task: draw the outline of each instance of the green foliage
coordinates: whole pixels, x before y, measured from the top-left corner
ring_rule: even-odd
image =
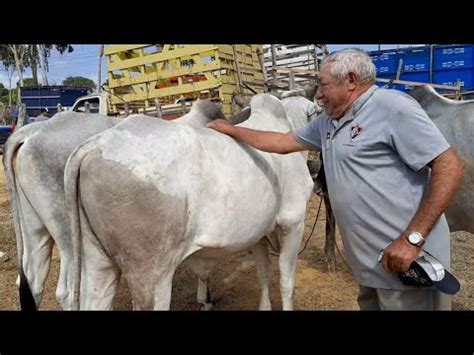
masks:
[[[90,91],[94,91],[96,87],[96,84],[90,79],[84,77],[78,76],[76,77],[67,77],[62,83],[63,85],[71,87],[85,87],[89,89]]]
[[[38,86],[36,81],[32,78],[25,78],[23,79],[24,83],[24,87],[33,87]],[[19,81],[15,84],[18,86],[20,85]]]
[[[8,89],[4,87],[4,85],[0,83],[0,102],[3,103],[7,108],[9,101],[9,91]],[[16,101],[17,93],[15,89],[12,89],[12,103],[13,105]]]

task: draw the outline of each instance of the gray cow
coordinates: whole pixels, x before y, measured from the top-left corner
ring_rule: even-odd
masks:
[[[47,123],[29,125],[16,132],[9,140],[4,157],[5,172],[12,202],[13,216],[17,239],[20,279],[20,301],[23,309],[40,306],[42,292],[51,260],[51,251],[53,239],[57,244],[61,258],[60,277],[56,294],[59,302],[66,310],[69,306],[67,299],[67,276],[70,264],[70,238],[68,217],[65,212],[64,189],[62,176],[67,157],[78,144],[93,135],[117,124],[120,120],[97,115],[88,115],[67,112],[56,116]],[[196,113],[208,104],[202,102],[194,106],[192,112],[177,120],[193,126],[203,125],[209,120]],[[30,286],[35,300],[25,301],[25,294],[31,293]],[[297,120],[302,118],[301,113],[294,107],[293,112]],[[25,156],[18,161],[23,168],[16,169],[16,156]],[[221,112],[210,112],[223,119]],[[33,165],[25,167],[30,160]],[[22,189],[21,182],[27,186]],[[311,106],[304,109],[311,110]],[[304,112],[306,119],[308,113]],[[27,270],[26,276],[23,270]]]
[[[119,120],[96,114],[82,114],[70,112],[64,112],[56,115],[48,121],[35,123],[23,127],[14,133],[5,144],[3,160],[5,174],[10,197],[17,244],[18,262],[20,277],[20,301],[23,309],[34,309],[40,305],[46,278],[49,272],[53,242],[57,245],[61,259],[60,272],[56,293],[57,300],[65,310],[69,308],[68,293],[70,286],[68,285],[72,262],[72,255],[69,218],[66,211],[63,176],[67,158],[76,147],[90,137],[117,124]],[[31,296],[28,302],[25,295]],[[31,295],[35,299],[32,305]]]
[[[185,259],[201,280],[206,280],[215,259],[252,247],[257,247],[257,272],[262,288],[261,309],[270,309],[270,301],[268,297],[269,267],[268,249],[261,242],[266,235],[273,245],[280,247],[280,286],[284,309],[292,309],[297,254],[302,240],[306,207],[313,185],[303,154],[299,153],[283,156],[260,152],[204,127],[196,128],[174,122],[152,119],[142,116],[131,116],[121,124],[96,136],[78,148],[69,158],[65,173],[66,197],[71,214],[73,244],[75,249],[74,307],[84,309],[110,309],[120,273],[126,278],[133,299],[134,309],[169,309],[173,274],[177,268]],[[287,132],[293,128],[280,101],[271,95],[260,94],[251,98],[250,117],[242,126],[265,130]]]
[[[60,273],[56,292],[56,296],[63,309],[70,309],[68,278],[72,263],[72,253],[69,216],[66,211],[64,192],[64,170],[67,158],[78,145],[94,135],[116,125],[122,120],[95,114],[66,112],[56,115],[48,121],[26,126],[17,131],[7,142],[3,161],[8,188],[10,193],[17,245],[19,272],[20,302],[22,310],[36,309],[40,304],[45,282],[50,268],[53,240],[58,248],[61,260]],[[215,104],[206,101],[197,103],[188,114],[177,120],[185,124],[197,126],[206,124],[209,118],[205,114],[210,114],[220,118],[224,118],[219,109],[209,112],[204,112],[206,107],[217,108]]]
[[[445,213],[449,226],[451,231],[466,231],[474,234],[474,147],[473,143],[474,139],[474,100],[462,101],[451,100],[440,95],[430,86],[426,85],[411,90],[410,95],[417,100],[433,121],[449,143],[459,154],[465,166],[464,175],[458,192],[455,198]]]
[[[58,248],[61,260],[60,273],[56,294],[59,303],[65,310],[70,308],[68,297],[68,275],[72,264],[70,228],[69,217],[66,212],[64,192],[64,170],[67,158],[78,145],[94,135],[114,126],[122,120],[99,115],[68,112],[57,114],[48,121],[26,126],[17,131],[7,142],[3,161],[12,204],[13,217],[16,235],[20,278],[20,302],[23,309],[37,308],[40,304],[45,282],[50,268],[52,246],[54,241]],[[207,105],[203,101],[189,113],[180,119],[184,123],[192,125],[205,125],[207,118],[200,123],[199,107]],[[31,305],[25,298],[31,292],[35,305]],[[220,118],[225,118],[222,114],[210,112]]]

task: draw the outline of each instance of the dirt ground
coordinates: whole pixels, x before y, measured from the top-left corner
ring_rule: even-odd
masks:
[[[340,255],[337,254],[336,272],[328,272],[324,258],[324,207],[321,211],[314,233],[305,249],[301,254],[298,261],[294,298],[295,310],[358,310],[356,299],[358,288]],[[252,255],[247,251],[219,261],[211,275],[210,287],[216,310],[258,310],[259,298],[259,289],[255,274],[255,265]],[[15,239],[8,194],[3,173],[3,165],[0,164],[0,249],[7,256],[0,259],[0,310],[19,310],[18,296],[15,281],[17,276]],[[453,309],[458,310],[474,310],[474,235],[459,232],[452,234],[452,270],[461,283],[461,291],[453,298]],[[197,280],[187,267],[181,266],[175,274],[171,310],[195,310],[199,307],[196,301]],[[41,309],[46,310],[59,310],[60,306],[56,301],[54,294],[59,270],[59,254],[54,250],[51,270],[45,289]],[[273,271],[271,297],[273,309],[281,309],[281,300],[278,287],[278,265],[277,258],[272,256]],[[122,281],[115,302],[115,310],[131,310],[131,302],[126,283]],[[304,241],[308,238],[313,227],[320,199],[313,195],[308,208]],[[341,241],[338,234],[336,243],[343,254]]]

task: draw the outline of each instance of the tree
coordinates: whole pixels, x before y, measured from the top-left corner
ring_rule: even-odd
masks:
[[[15,64],[13,54],[11,50],[9,49],[7,45],[0,45],[0,58],[7,73],[9,86],[8,87],[9,92],[8,97],[8,107],[12,107],[12,99],[16,96],[12,90],[12,81],[13,75],[15,71]]]
[[[44,54],[44,46],[43,46],[39,44],[35,46],[37,50],[40,67],[42,70],[43,85],[49,86],[48,85],[47,75],[47,71],[46,60]]]
[[[8,88],[7,90],[1,82],[0,85],[0,96],[4,96],[8,95]]]
[[[61,55],[67,50],[68,54],[74,50],[72,46],[68,44],[45,44],[39,45],[29,45],[32,47],[31,54],[31,59],[30,57],[32,71],[34,75],[34,79],[38,82],[37,77],[37,70],[33,71],[33,62],[35,66],[39,63],[42,73],[43,85],[49,85],[47,77],[48,67],[48,59],[50,56],[53,48],[57,50]]]
[[[14,61],[17,73],[18,73],[20,86],[24,86],[23,79],[23,74],[25,66],[25,62],[27,59],[26,55],[28,51],[28,46],[26,45],[22,45],[10,44],[12,45],[8,45],[8,47],[11,51],[13,54]],[[10,61],[10,58],[8,58],[8,61]]]
[[[63,85],[71,87],[84,87],[88,88],[89,91],[94,91],[96,87],[96,85],[93,80],[83,77],[77,76],[79,77],[67,77],[62,83]]]
[[[17,85],[17,99],[19,103],[21,99],[20,87],[24,85],[23,74],[25,68],[31,66],[32,51],[31,48],[32,45],[12,44],[6,45],[0,45],[0,59],[3,63],[6,69],[13,65],[14,65],[19,77],[19,85]]]
[[[8,90],[9,90],[9,94],[8,107],[11,108],[12,104],[13,95],[12,90],[12,82],[13,74],[15,70],[15,66],[12,64],[11,64],[6,68],[7,72],[9,85]],[[15,96],[16,98],[16,95]]]
[[[18,102],[21,102],[21,94],[20,87],[24,85],[23,80],[23,75],[26,58],[24,57],[27,53],[28,49],[28,45],[23,45],[9,44],[8,47],[11,51],[13,55],[16,70],[19,76],[19,81],[20,85],[17,86],[17,94]],[[8,56],[8,61],[12,60]]]
[[[0,85],[0,111],[3,103],[3,106],[7,106],[8,104],[8,98],[9,90],[5,88],[3,84],[1,82]]]
[[[34,87],[38,86],[37,83],[37,81],[33,78],[24,78],[22,87]],[[20,82],[18,80],[17,85],[18,86],[20,86]]]
[[[100,92],[101,90],[101,79],[102,63],[102,59],[104,52],[104,45],[102,44],[103,45],[99,45],[99,49],[98,68],[98,74],[97,87],[97,91]]]
[[[10,89],[4,87],[3,84],[0,83],[0,102],[4,104],[7,107],[11,108],[12,104],[12,100],[15,100],[16,98],[16,94],[15,90],[8,90]]]
[[[68,44],[61,44],[33,45],[34,44],[26,45],[9,44],[7,45],[0,45],[0,59],[7,70],[10,66],[14,66],[18,74],[19,78],[20,86],[24,86],[23,79],[23,73],[26,68],[31,68],[33,76],[34,87],[38,85],[37,68],[39,62],[43,75],[43,84],[47,85],[48,83],[46,74],[48,70],[48,59],[51,54],[51,50],[54,48],[62,54],[66,51],[71,52],[73,51],[73,47]]]

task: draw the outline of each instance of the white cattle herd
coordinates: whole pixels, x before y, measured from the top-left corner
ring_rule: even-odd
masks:
[[[172,122],[143,115],[133,115],[121,120],[94,114],[63,112],[44,122],[33,123],[17,130],[9,139],[4,148],[3,164],[10,197],[17,244],[20,304],[23,310],[39,308],[51,261],[52,246],[56,244],[60,257],[60,274],[55,295],[62,308],[69,310],[111,310],[120,276],[126,278],[134,309],[170,309],[173,275],[183,261],[198,277],[197,300],[206,309],[213,308],[207,281],[216,259],[251,248],[255,258],[257,278],[261,289],[259,310],[271,309],[269,290],[271,267],[268,246],[279,251],[280,288],[283,310],[292,310],[297,257],[302,242],[307,204],[314,186],[306,164],[307,154],[299,153],[284,155],[264,153],[206,127],[210,120],[224,117],[218,106],[210,101],[197,100],[188,114]],[[429,86],[414,89],[411,94],[427,112],[452,146],[457,149],[465,164],[465,174],[459,193],[446,213],[451,230],[474,231],[474,164],[473,135],[474,119],[474,101],[453,101],[440,96]],[[256,94],[241,112],[228,120],[245,127],[269,131],[288,132],[316,118],[321,110],[317,104],[302,96],[284,95],[281,99],[269,94]]]

